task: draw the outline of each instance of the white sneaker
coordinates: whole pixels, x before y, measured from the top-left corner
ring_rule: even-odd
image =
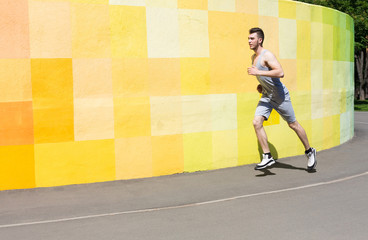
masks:
[[[269,155],[263,154],[262,153],[263,157],[262,161],[258,164],[256,165],[255,170],[260,170],[268,167],[276,163],[275,162],[275,161],[271,155],[271,157],[267,156]]]
[[[306,155],[306,156],[308,160],[307,165],[308,170],[312,170],[316,168],[317,163],[316,156],[316,149],[312,148],[311,147],[312,151],[307,154]]]

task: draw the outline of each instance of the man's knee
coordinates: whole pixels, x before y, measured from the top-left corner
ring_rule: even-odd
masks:
[[[289,127],[295,131],[299,128],[299,124],[296,120],[295,122],[289,123],[288,122]]]
[[[255,117],[253,120],[253,125],[255,129],[260,129],[263,125],[264,117]]]

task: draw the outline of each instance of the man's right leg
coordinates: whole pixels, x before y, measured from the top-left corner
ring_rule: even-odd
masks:
[[[262,157],[263,155],[262,161],[258,164],[257,164],[255,168],[256,170],[260,170],[268,167],[274,164],[275,162],[270,153],[267,136],[263,126],[263,123],[265,119],[265,117],[261,116],[255,116],[254,121],[253,119],[253,124],[258,140],[261,146],[263,152]]]
[[[267,135],[263,126],[263,121],[264,123],[265,117],[263,116],[255,116],[253,121],[253,125],[256,133],[257,138],[262,149],[263,153],[268,153],[270,152],[268,142]]]

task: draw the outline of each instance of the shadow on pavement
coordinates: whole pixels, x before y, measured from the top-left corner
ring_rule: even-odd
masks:
[[[294,170],[298,170],[305,171],[309,173],[315,173],[316,171],[316,169],[310,170],[306,168],[295,167],[295,166],[289,164],[278,162],[277,162],[269,168],[260,170],[258,170],[264,173],[256,175],[256,177],[263,177],[273,175],[277,175],[269,170],[276,168],[280,168]]]
[[[264,172],[261,174],[256,175],[256,177],[262,177],[276,175],[276,174],[270,171],[271,169],[276,168],[280,168],[294,170],[300,170],[305,171],[309,173],[315,173],[316,171],[316,169],[308,170],[310,169],[304,168],[296,167],[292,165],[284,163],[278,162],[276,161],[276,163],[270,167],[265,169],[259,170],[258,171]],[[278,154],[277,150],[273,144],[268,141],[268,143],[271,154],[275,160],[279,159],[278,158]],[[261,147],[258,141],[257,140],[258,146],[258,150],[260,158],[261,160],[262,158],[262,154],[263,152]]]

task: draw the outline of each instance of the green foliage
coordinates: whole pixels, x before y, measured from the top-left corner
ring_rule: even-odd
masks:
[[[354,103],[354,110],[359,111],[368,111],[368,100],[355,100]]]
[[[355,51],[362,51],[368,47],[368,38],[367,40],[368,32],[368,0],[296,0],[298,1],[327,7],[332,8],[345,13],[349,15],[354,19],[355,29]]]

